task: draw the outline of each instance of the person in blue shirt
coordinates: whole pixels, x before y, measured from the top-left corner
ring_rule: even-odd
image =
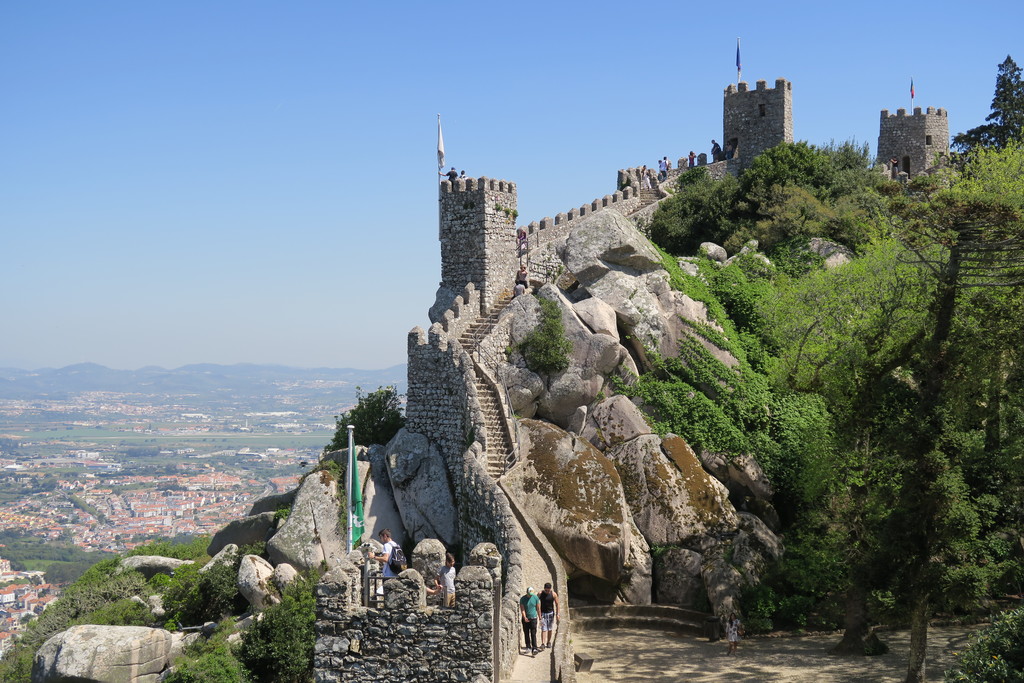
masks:
[[[526,651],[534,656],[540,651],[538,647],[537,640],[538,610],[540,601],[535,592],[533,587],[528,587],[527,592],[520,600],[520,608],[525,640]]]

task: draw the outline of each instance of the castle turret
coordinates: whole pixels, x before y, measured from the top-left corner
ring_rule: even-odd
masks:
[[[737,159],[735,172],[730,163],[730,172],[737,173],[749,167],[758,154],[780,143],[793,141],[792,106],[792,87],[789,81],[781,78],[776,80],[774,88],[768,88],[765,80],[756,81],[756,90],[750,90],[747,83],[730,84],[724,91],[723,139],[722,146],[727,149],[731,146],[735,153],[733,158]]]
[[[923,113],[921,107],[915,107],[910,117],[904,108],[898,109],[895,115],[890,115],[888,110],[882,109],[880,119],[880,130],[877,147],[879,164],[888,164],[893,157],[899,161],[899,170],[913,176],[926,171],[935,165],[937,155],[949,154],[949,140],[948,117],[945,109],[930,107]]]
[[[441,182],[440,192],[440,214],[439,237],[441,243],[442,271],[441,286],[453,292],[460,292],[471,281],[480,293],[481,312],[487,312],[504,291],[512,289],[518,264],[516,253],[515,226],[517,199],[516,185],[511,182],[480,177]]]

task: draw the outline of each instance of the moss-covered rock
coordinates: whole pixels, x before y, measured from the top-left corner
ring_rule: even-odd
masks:
[[[630,532],[626,505],[618,473],[614,465],[588,442],[571,434],[552,424],[535,420],[522,420],[521,439],[525,455],[523,462],[506,475],[504,481],[552,543],[566,563],[570,576],[588,574],[618,584],[629,552]]]
[[[724,487],[705,471],[693,451],[682,438],[669,434],[663,439],[650,433],[611,447],[605,454],[614,462],[621,479],[627,502],[637,525],[651,545],[684,545],[697,543],[700,537],[736,527],[738,520]]]

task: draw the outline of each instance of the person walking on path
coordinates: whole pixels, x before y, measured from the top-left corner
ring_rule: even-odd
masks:
[[[439,568],[438,572],[435,578],[435,587],[426,589],[427,593],[433,595],[441,592],[441,605],[450,608],[455,606],[455,578],[456,574],[455,565],[455,558],[453,554],[449,552],[446,555],[445,564]]]
[[[742,622],[736,617],[735,613],[730,613],[725,629],[728,643],[728,649],[727,654],[734,654],[737,652],[738,644],[743,634]]]
[[[539,651],[537,640],[538,607],[540,602],[538,596],[536,595],[533,587],[527,587],[527,593],[520,600],[520,609],[524,634],[526,652],[535,656]]]
[[[525,264],[522,264],[518,272],[516,273],[515,282],[516,285],[522,284],[524,288],[528,287],[528,274],[527,269]]]
[[[540,606],[541,649],[550,648],[552,644],[552,640],[555,623],[559,620],[560,607],[557,593],[553,591],[552,584],[547,582],[538,597]]]

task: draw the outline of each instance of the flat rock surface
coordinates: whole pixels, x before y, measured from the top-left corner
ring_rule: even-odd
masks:
[[[627,629],[611,629],[573,633],[574,652],[590,654],[595,660],[590,673],[577,673],[577,683],[615,682],[623,683],[652,681],[702,683],[729,681],[807,683],[897,683],[905,679],[910,631],[882,632],[879,637],[890,646],[890,653],[875,657],[839,657],[828,654],[828,650],[840,641],[840,634],[771,638],[754,637],[742,640],[737,655],[726,655],[727,643],[723,640],[713,643],[706,640],[649,630]],[[962,651],[968,643],[968,636],[980,627],[933,627],[929,629],[926,680],[937,683],[943,680],[943,671],[952,665],[954,652]]]

